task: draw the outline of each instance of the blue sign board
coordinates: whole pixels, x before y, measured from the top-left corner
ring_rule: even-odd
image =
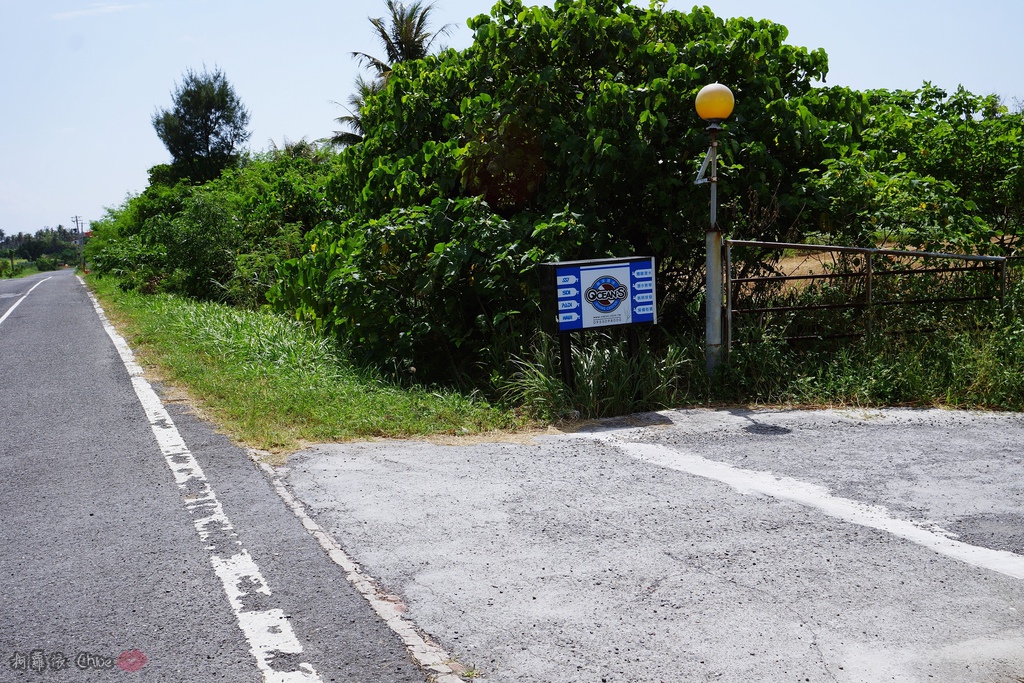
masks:
[[[651,324],[657,324],[657,314],[654,259],[650,257],[625,258],[541,264],[541,295],[545,329],[551,332],[567,332],[613,326]]]

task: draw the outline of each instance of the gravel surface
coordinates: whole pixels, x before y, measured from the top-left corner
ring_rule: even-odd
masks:
[[[449,446],[397,441],[315,446],[292,458],[286,481],[315,517],[366,570],[405,601],[416,624],[491,681],[910,681],[1015,682],[1024,677],[1024,569],[1022,450],[1024,419],[1016,415],[927,410],[813,411],[690,410],[659,413],[594,424],[575,434],[539,437],[531,444],[498,443]]]

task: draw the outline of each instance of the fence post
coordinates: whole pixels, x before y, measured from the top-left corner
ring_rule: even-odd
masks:
[[[733,335],[732,336],[733,306],[731,251],[732,245],[730,240],[726,240],[724,246],[725,250],[726,274],[726,321],[725,330],[726,338],[725,342],[726,353],[731,352]]]
[[[563,382],[570,391],[574,389],[574,369],[572,363],[572,344],[570,332],[559,332],[559,338],[561,369],[562,378]]]
[[[1001,280],[1000,285],[1000,295],[999,300],[1001,306],[1005,305],[1005,299],[1007,284],[1007,261],[1005,257],[1003,257],[1000,262],[1000,276]]]
[[[867,337],[869,345],[873,340],[873,294],[872,290],[873,286],[873,251],[869,251],[866,256],[866,277],[867,281],[866,285],[867,303]]]

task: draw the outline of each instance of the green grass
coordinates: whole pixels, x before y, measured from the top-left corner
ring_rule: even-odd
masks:
[[[10,261],[3,257],[0,261],[0,279],[17,279],[26,277],[40,272],[34,265],[22,259],[16,259],[15,264],[16,272],[12,277],[11,272]]]
[[[508,401],[521,406],[540,419],[555,420],[589,419],[615,416],[639,412],[707,403],[710,399],[709,381],[704,369],[703,346],[695,340],[684,343],[677,340],[666,340],[655,330],[649,328],[643,333],[659,341],[658,349],[643,341],[639,342],[636,354],[631,354],[624,335],[602,331],[573,336],[572,356],[575,380],[571,389],[562,382],[558,342],[550,336],[539,335],[528,357],[514,359],[515,373],[501,384],[504,395]]]
[[[929,321],[934,329],[924,334],[886,334],[882,329],[873,340],[799,348],[786,344],[778,330],[761,330],[739,343],[711,379],[705,372],[703,341],[699,338],[670,338],[656,328],[645,332],[653,342],[631,358],[623,339],[605,332],[575,337],[572,357],[577,382],[571,391],[561,383],[556,342],[541,336],[528,357],[516,359],[516,374],[503,385],[508,399],[543,419],[599,418],[649,410],[693,406],[834,407],[903,406],[1024,411],[1024,284],[1010,293],[1005,307],[975,319],[955,316]]]
[[[699,338],[671,338],[657,328],[646,331],[637,356],[630,356],[623,336],[596,332],[574,339],[575,387],[570,391],[560,380],[557,343],[541,335],[528,357],[515,359],[516,374],[498,383],[511,409],[495,407],[477,396],[466,396],[452,391],[398,386],[346,362],[330,341],[314,336],[307,328],[284,317],[164,295],[153,296],[122,292],[113,279],[88,279],[112,319],[157,377],[185,390],[193,404],[237,440],[257,448],[282,453],[309,443],[373,437],[407,437],[423,435],[462,435],[527,426],[523,414],[542,421],[598,418],[674,407],[724,405],[805,407],[899,405],[1024,410],[1024,285],[1015,288],[1003,310],[990,312],[987,329],[965,329],[955,320],[925,335],[892,337],[814,350],[792,348],[768,330],[737,346],[712,380],[704,372],[703,345]]]
[[[303,326],[284,317],[166,295],[153,296],[121,291],[113,279],[89,277],[88,281],[107,312],[142,360],[160,379],[185,390],[200,411],[220,425],[233,438],[256,448],[276,452],[294,450],[306,443],[336,441],[370,437],[403,437],[438,434],[461,435],[522,426],[523,421],[510,411],[498,409],[481,400],[449,391],[398,387],[344,362],[330,341],[314,336]]]
[[[989,329],[967,329],[951,321],[925,334],[882,337],[872,343],[854,342],[831,349],[795,351],[779,339],[763,338],[735,348],[716,391],[719,397],[764,405],[835,406],[903,406],[1024,411],[1024,320],[1008,311],[994,314]]]

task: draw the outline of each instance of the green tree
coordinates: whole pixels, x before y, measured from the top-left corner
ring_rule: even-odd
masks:
[[[92,222],[93,236],[85,245],[86,256],[98,273],[118,276],[124,289],[175,292],[203,299],[214,299],[250,307],[262,306],[266,290],[274,283],[276,263],[301,254],[302,235],[321,223],[340,219],[339,208],[326,191],[340,155],[302,140],[259,154],[247,154],[244,162],[228,168],[217,178],[202,185],[154,182],[141,194],[128,198],[121,207],[109,209],[103,220]],[[151,175],[162,176],[165,169],[155,168]]]
[[[189,69],[172,93],[173,105],[171,109],[160,109],[153,115],[152,122],[158,136],[172,156],[172,166],[180,177],[185,177],[196,183],[204,183],[217,177],[223,169],[235,161],[240,148],[252,135],[246,128],[251,117],[220,68],[209,72],[204,69],[201,74]]]
[[[394,0],[384,0],[389,17],[368,18],[383,49],[386,57],[380,58],[361,52],[352,52],[353,56],[374,73],[372,80],[366,80],[361,74],[355,82],[356,90],[349,98],[349,114],[335,120],[350,130],[337,131],[329,140],[331,144],[342,146],[352,145],[361,142],[365,133],[362,123],[362,111],[368,97],[382,90],[395,64],[426,58],[438,38],[450,32],[451,25],[447,25],[436,31],[429,31],[429,21],[436,5],[418,0],[408,5]]]
[[[692,103],[701,86],[716,80],[731,85],[738,101],[722,139],[721,223],[737,237],[777,240],[785,236],[806,202],[800,168],[816,168],[829,153],[822,144],[848,140],[865,104],[862,94],[839,88],[817,89],[811,84],[827,74],[827,55],[786,43],[787,28],[769,21],[718,18],[706,7],[687,12],[639,8],[623,0],[566,0],[549,7],[527,7],[515,0],[504,0],[489,15],[471,19],[475,43],[463,53],[449,52],[396,67],[385,89],[361,112],[368,137],[353,155],[352,193],[371,219],[396,208],[428,204],[436,198],[482,197],[492,209],[507,219],[525,212],[542,217],[565,211],[580,215],[590,234],[585,243],[574,245],[550,236],[561,257],[592,257],[606,254],[653,253],[661,264],[668,305],[688,306],[703,280],[701,269],[708,196],[692,183],[709,141]],[[753,207],[778,203],[779,219],[768,224],[750,217]]]
[[[474,45],[394,65],[382,90],[368,99],[360,113],[365,140],[342,155],[344,171],[331,186],[332,194],[348,207],[345,223],[315,229],[308,237],[308,254],[283,268],[278,304],[338,334],[358,356],[384,367],[416,366],[418,378],[448,381],[462,372],[492,371],[527,342],[538,321],[535,266],[538,261],[644,254],[655,255],[659,268],[659,316],[680,333],[697,323],[709,197],[692,183],[710,140],[692,104],[699,89],[713,80],[731,85],[738,103],[722,137],[721,223],[736,237],[778,240],[800,216],[805,197],[801,169],[818,167],[830,145],[851,139],[866,98],[848,89],[813,87],[827,72],[827,55],[788,44],[786,27],[767,21],[717,18],[707,7],[679,13],[656,4],[645,10],[625,0],[558,0],[553,7],[527,7],[518,0],[501,0],[488,15],[470,19]],[[758,207],[777,205],[778,219],[765,219]]]
[[[387,78],[395,64],[425,58],[437,39],[450,31],[450,25],[443,26],[439,31],[431,32],[428,28],[430,17],[435,7],[434,3],[424,4],[419,0],[408,5],[394,0],[385,0],[385,5],[388,10],[389,16],[386,23],[385,18],[369,18],[380,44],[385,49],[385,58],[381,59],[361,52],[354,52],[353,56],[377,72],[378,77]]]
[[[952,95],[928,83],[913,91],[872,90],[866,93],[869,102],[855,143],[830,150],[835,154],[807,177],[815,196],[816,224],[834,240],[872,245],[887,241],[934,251],[988,251],[994,248],[1013,250],[1024,229],[1024,116],[1009,111],[995,95],[977,96],[959,87]]]
[[[29,261],[36,261],[47,256],[56,261],[67,262],[75,261],[76,249],[74,235],[61,225],[55,229],[46,227],[38,231],[33,235],[20,233],[8,239],[7,244],[15,247],[17,255]]]

